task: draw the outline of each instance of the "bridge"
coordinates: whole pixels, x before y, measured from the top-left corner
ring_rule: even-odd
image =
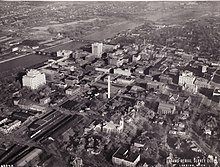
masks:
[[[72,41],[80,42],[87,43],[93,43],[100,42],[102,41],[91,40],[81,39],[75,38],[71,38]]]

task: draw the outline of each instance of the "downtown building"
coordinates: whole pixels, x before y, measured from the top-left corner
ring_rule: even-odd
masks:
[[[101,58],[103,51],[103,43],[96,43],[92,44],[92,54],[96,56],[97,58]]]

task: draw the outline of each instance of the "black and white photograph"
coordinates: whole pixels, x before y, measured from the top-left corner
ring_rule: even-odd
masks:
[[[0,167],[220,167],[220,1],[120,1],[116,1],[32,0],[0,0]]]

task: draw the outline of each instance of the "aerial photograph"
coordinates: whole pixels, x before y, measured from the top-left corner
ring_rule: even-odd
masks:
[[[0,167],[220,167],[220,1],[50,1],[10,1],[0,1]]]

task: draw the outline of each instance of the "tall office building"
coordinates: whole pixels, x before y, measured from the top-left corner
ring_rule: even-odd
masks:
[[[92,54],[96,56],[97,58],[101,58],[103,50],[103,43],[96,43],[92,44]]]
[[[24,75],[22,79],[23,85],[24,86],[26,86],[32,89],[37,89],[41,86],[46,84],[46,79],[45,74],[40,72],[40,71],[33,69],[31,69],[25,76]]]

